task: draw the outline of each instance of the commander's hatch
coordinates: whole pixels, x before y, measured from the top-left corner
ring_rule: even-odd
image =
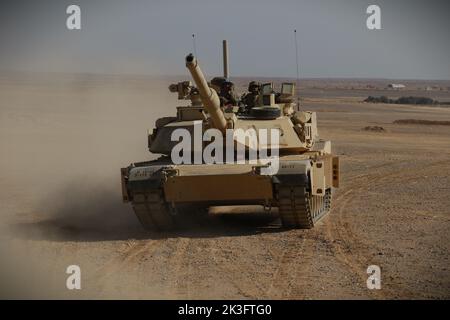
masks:
[[[259,97],[259,105],[262,106],[275,106],[275,96],[273,83],[264,83],[262,86],[261,90],[261,94]]]

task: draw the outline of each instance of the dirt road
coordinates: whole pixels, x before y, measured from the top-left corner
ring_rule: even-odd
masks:
[[[0,267],[1,297],[77,298],[239,298],[313,299],[372,298],[450,298],[450,126],[392,125],[398,119],[450,120],[450,108],[394,105],[366,104],[351,96],[351,90],[342,90],[339,95],[318,98],[304,91],[304,106],[318,112],[320,137],[333,140],[333,151],[342,158],[342,187],[334,193],[332,212],[313,230],[282,230],[275,211],[268,213],[256,207],[213,208],[206,219],[176,233],[146,233],[142,231],[129,207],[120,202],[119,168],[134,161],[148,159],[145,130],[152,127],[155,118],[173,113],[177,100],[166,89],[168,82],[140,77],[111,77],[73,76],[38,78],[21,76],[0,79],[0,184],[2,192],[0,196],[0,252],[2,256]],[[66,267],[71,264],[80,265],[82,272],[82,291],[66,290]],[[368,265],[381,266],[382,290],[367,290]],[[364,131],[364,126],[383,126],[384,132]]]

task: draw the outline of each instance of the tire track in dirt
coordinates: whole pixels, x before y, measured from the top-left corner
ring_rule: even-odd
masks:
[[[305,255],[304,250],[306,239],[305,235],[301,234],[301,244],[298,238],[293,239],[291,243],[289,243],[287,248],[282,253],[275,270],[271,278],[271,281],[266,293],[266,296],[272,299],[282,299],[289,298],[292,288],[292,284],[296,277],[298,271],[298,267],[305,264],[298,262],[303,260],[300,257]]]
[[[211,258],[216,264],[222,277],[224,278],[227,283],[232,285],[237,291],[240,297],[238,298],[257,299],[262,297],[265,291],[260,282],[245,276],[246,274],[255,275],[259,274],[260,270],[256,269],[253,263],[248,263],[244,264],[240,262],[229,263],[228,258],[219,257],[219,253],[228,252],[233,252],[238,249],[241,256],[247,256],[251,253],[246,254],[244,251],[248,252],[254,248],[247,244],[247,237],[243,237],[236,243],[232,242],[233,246],[223,247],[228,242],[218,241],[214,241],[214,246],[211,246],[210,250]],[[237,239],[231,239],[234,241]],[[223,259],[226,261],[221,261]]]
[[[354,238],[343,232],[346,228],[339,219],[343,215],[344,211],[351,200],[349,197],[354,191],[352,188],[342,195],[342,199],[336,199],[335,206],[339,206],[338,216],[337,221],[333,223],[330,219],[326,225],[326,233],[330,243],[333,245],[335,256],[340,262],[347,266],[352,273],[353,277],[355,277],[358,283],[365,284],[368,276],[365,272],[368,265],[362,263],[358,256],[361,255],[360,248],[353,251],[349,250],[347,251],[340,243],[345,243],[349,245],[349,248],[354,247],[356,242]],[[384,293],[377,290],[371,292],[378,298],[384,298]]]
[[[188,238],[176,238],[176,246],[174,251],[169,258],[166,264],[170,267],[167,270],[169,283],[167,283],[166,287],[166,291],[165,295],[170,298],[176,298],[189,299],[190,297],[189,273],[190,265],[189,251],[192,246],[192,241]]]
[[[334,208],[339,207],[339,212],[336,216],[336,220],[330,219],[327,224],[327,235],[331,241],[337,254],[336,257],[347,266],[365,283],[368,276],[365,271],[368,266],[368,262],[370,254],[368,248],[375,248],[376,244],[372,242],[369,243],[367,239],[362,239],[350,230],[349,226],[353,217],[349,220],[344,211],[352,200],[356,200],[351,196],[358,196],[354,189],[358,188],[359,190],[379,184],[383,185],[394,178],[405,180],[405,173],[413,173],[415,176],[407,175],[406,180],[414,179],[421,176],[424,171],[436,166],[440,166],[445,163],[449,163],[449,160],[435,162],[430,164],[425,167],[421,164],[416,165],[405,170],[396,171],[389,173],[363,174],[349,178],[348,191],[336,197]],[[404,297],[417,297],[417,293],[412,292],[404,288],[397,284],[393,284],[390,288],[383,288],[383,290],[372,290],[371,293],[378,298],[386,298],[390,296],[398,295],[400,291]],[[362,245],[354,252],[347,252],[339,242],[343,242],[354,248],[356,243]],[[377,169],[388,167],[390,163],[377,167]]]
[[[161,245],[160,241],[154,240],[142,240],[138,242],[135,240],[130,240],[125,243],[126,249],[117,256],[107,262],[104,266],[100,268],[95,272],[95,276],[96,280],[99,284],[99,293],[105,292],[107,284],[111,282],[111,278],[117,277],[125,269],[131,266],[137,267],[139,265],[138,258],[140,258],[145,254],[149,254],[155,251],[155,249]]]

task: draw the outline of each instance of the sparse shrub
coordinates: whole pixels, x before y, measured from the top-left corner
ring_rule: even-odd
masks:
[[[436,103],[438,102],[433,100],[433,99],[426,97],[416,97],[410,96],[408,97],[401,97],[398,99],[397,99],[395,103],[400,104],[423,105],[431,105]]]
[[[397,99],[389,99],[388,97],[384,96],[377,97],[371,96],[368,97],[368,98],[364,100],[364,102],[375,103],[396,104],[420,105],[435,105],[439,104],[439,102],[430,98],[426,97],[415,97],[411,96],[407,97],[401,97]]]
[[[379,132],[384,132],[386,131],[383,127],[379,126],[367,126],[363,128],[364,131]]]
[[[392,100],[385,96],[376,97],[372,96],[369,96],[368,98],[364,100],[364,102],[375,103],[394,103],[393,100]]]
[[[411,119],[398,119],[400,120],[396,120],[392,123],[397,124],[412,124],[431,125],[443,125],[448,126],[450,125],[450,121],[441,121],[431,120]]]

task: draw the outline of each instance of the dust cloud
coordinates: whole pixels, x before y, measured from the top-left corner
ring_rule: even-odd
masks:
[[[0,221],[11,223],[40,223],[44,220],[56,222],[62,226],[75,229],[104,229],[131,224],[129,208],[121,203],[120,178],[120,168],[128,165],[132,162],[152,159],[146,147],[146,130],[153,127],[156,118],[165,114],[165,107],[175,99],[169,95],[166,81],[139,77],[76,75],[47,75],[23,74],[0,79],[2,99],[0,103],[0,148],[5,151],[0,159],[0,183],[10,191],[2,195],[2,209]]]
[[[134,161],[144,161],[152,158],[147,149],[147,129],[152,128],[156,119],[168,113],[167,105],[174,105],[177,99],[168,92],[167,87],[170,82],[141,76],[97,76],[86,74],[35,74],[16,73],[0,75],[0,188],[5,191],[0,196],[0,280],[1,286],[0,297],[10,298],[19,297],[60,297],[61,287],[64,282],[64,263],[70,263],[85,243],[146,237],[128,205],[121,202],[120,169]],[[58,243],[68,248],[59,254]],[[58,264],[49,257],[56,255],[60,258]],[[87,263],[88,259],[77,258],[77,263]]]

